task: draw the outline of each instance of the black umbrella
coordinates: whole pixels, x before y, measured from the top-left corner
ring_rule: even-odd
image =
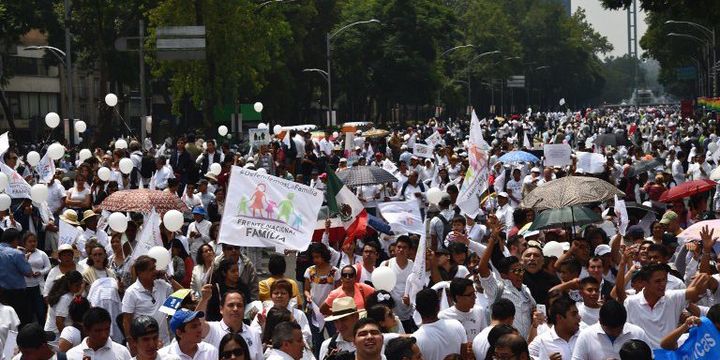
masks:
[[[384,184],[390,182],[396,182],[399,180],[390,173],[382,168],[374,166],[354,166],[346,170],[337,173],[338,178],[347,186],[354,187],[354,186],[378,184]]]
[[[585,206],[570,206],[557,209],[548,209],[541,212],[537,215],[529,229],[530,231],[543,229],[574,226],[602,222],[602,217],[597,213]]]
[[[641,160],[634,163],[629,171],[628,176],[635,176],[651,170],[659,166],[664,165],[660,161],[656,159],[650,160]]]
[[[643,219],[647,214],[647,213],[651,212],[657,216],[657,212],[651,207],[646,206],[635,202],[626,202],[626,207],[629,217],[638,219]],[[610,214],[614,214],[614,206],[610,206],[608,212]]]
[[[594,140],[594,144],[601,146],[615,146],[615,147],[629,144],[628,143],[628,139],[622,134],[618,134],[612,133],[614,134],[601,134]]]

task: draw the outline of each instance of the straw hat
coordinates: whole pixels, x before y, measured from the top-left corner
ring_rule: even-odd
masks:
[[[70,209],[66,209],[59,217],[59,218],[69,224],[78,226],[79,225],[77,213],[74,210]]]
[[[81,221],[83,223],[90,218],[98,216],[93,210],[85,210],[83,213],[83,217]]]
[[[325,322],[337,320],[354,314],[364,314],[365,310],[358,310],[354,300],[352,297],[341,297],[333,300],[332,307],[331,306],[332,315],[325,318]]]

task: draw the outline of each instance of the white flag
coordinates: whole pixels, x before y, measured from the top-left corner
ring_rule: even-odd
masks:
[[[614,211],[618,219],[619,225],[619,229],[621,236],[625,236],[627,228],[629,224],[629,219],[626,207],[625,201],[617,199],[619,198],[615,194],[614,205]]]
[[[3,155],[9,148],[9,139],[8,132],[6,132],[1,135],[0,136],[0,155]]]
[[[6,193],[13,199],[20,198],[31,198],[30,191],[31,187],[20,174],[16,171],[8,166],[4,163],[0,162],[0,170],[7,175],[9,181],[6,189]]]
[[[378,203],[377,205],[383,217],[388,223],[394,233],[399,234],[411,233],[420,234],[425,234],[422,218],[417,204],[417,200],[412,199],[405,201],[398,201]]]
[[[488,188],[489,168],[489,159],[488,152],[489,146],[482,136],[482,128],[475,114],[471,122],[468,148],[469,160],[469,166],[456,201],[456,205],[467,215],[473,217],[479,213],[480,207],[480,196]]]
[[[72,244],[76,242],[77,237],[82,233],[79,228],[68,223],[60,219],[59,224],[58,241],[58,245],[68,244]]]
[[[528,135],[527,133],[524,133],[523,142],[523,147],[525,147],[527,149],[532,149],[532,146],[529,140]]]
[[[47,152],[38,163],[36,167],[36,170],[39,176],[39,181],[48,184],[52,182],[55,172],[55,166],[54,162]]]
[[[157,246],[163,246],[162,240],[160,234],[160,215],[153,209],[147,218],[146,222],[143,225],[142,230],[137,237],[137,242],[132,252],[130,259],[130,264],[133,264],[138,257],[142,255],[146,255],[151,248]],[[165,269],[157,269],[161,271]]]

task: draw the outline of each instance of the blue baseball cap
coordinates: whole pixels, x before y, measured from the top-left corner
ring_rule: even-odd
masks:
[[[206,211],[203,207],[199,206],[197,206],[193,208],[192,213],[194,215],[198,215],[207,216],[207,212]]]
[[[170,320],[170,328],[172,333],[175,334],[177,329],[183,325],[188,323],[193,320],[197,318],[203,318],[205,314],[201,311],[193,311],[186,309],[178,309],[175,313]]]

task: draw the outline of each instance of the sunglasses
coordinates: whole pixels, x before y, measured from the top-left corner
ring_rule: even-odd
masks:
[[[237,348],[232,350],[221,352],[220,354],[220,358],[223,359],[232,359],[230,358],[240,357],[244,355],[244,352],[242,348]]]
[[[342,278],[346,278],[351,279],[355,277],[355,274],[349,273],[342,273],[341,276]]]

